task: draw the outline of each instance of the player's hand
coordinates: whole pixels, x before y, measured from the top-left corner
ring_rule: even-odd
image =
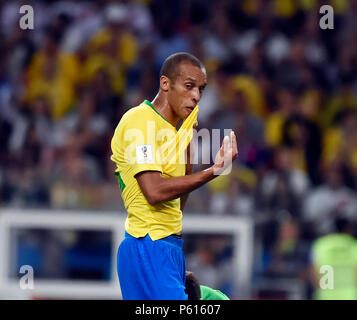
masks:
[[[236,138],[235,133],[232,131],[230,135],[230,140],[228,136],[224,137],[221,148],[220,149],[217,153],[215,159],[213,167],[214,173],[215,175],[226,174],[230,173],[230,170],[232,166],[232,161],[236,159],[238,155],[238,150]]]

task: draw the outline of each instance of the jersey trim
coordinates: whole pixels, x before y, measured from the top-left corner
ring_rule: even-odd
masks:
[[[124,190],[126,186],[124,182],[121,177],[120,173],[119,172],[115,172],[114,175],[116,175],[118,178],[119,187],[121,191],[122,193],[123,191]]]
[[[163,119],[169,123],[170,125],[174,127],[171,123],[158,112],[151,103],[151,102],[147,100],[143,100],[145,101],[142,103],[144,103],[151,107],[155,112],[156,113]]]

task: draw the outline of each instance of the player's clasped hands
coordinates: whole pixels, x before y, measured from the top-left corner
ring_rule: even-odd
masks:
[[[222,142],[222,145],[220,149],[217,153],[215,159],[213,167],[214,173],[216,175],[221,175],[228,174],[231,172],[232,166],[232,161],[236,159],[238,155],[238,150],[236,138],[235,133],[232,131],[229,139],[229,136],[225,136]]]

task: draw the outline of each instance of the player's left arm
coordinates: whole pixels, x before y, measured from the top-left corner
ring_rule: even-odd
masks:
[[[185,175],[187,175],[192,174],[193,170],[193,150],[191,150],[191,147],[192,141],[191,141],[186,150],[186,164]],[[180,197],[180,210],[183,210],[186,204],[189,194],[188,192]]]

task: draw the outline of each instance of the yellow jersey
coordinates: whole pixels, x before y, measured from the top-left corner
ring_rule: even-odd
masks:
[[[182,231],[182,212],[180,208],[180,198],[162,202],[154,206],[150,205],[142,191],[135,177],[139,172],[148,171],[159,171],[164,178],[181,176],[185,175],[185,161],[178,161],[178,155],[172,160],[172,148],[185,150],[192,137],[192,125],[197,117],[198,105],[190,115],[183,123],[179,131],[169,122],[158,113],[150,102],[146,100],[144,102],[126,112],[118,124],[111,142],[112,153],[111,160],[115,162],[117,167],[115,172],[118,177],[123,201],[128,214],[125,224],[125,230],[134,237],[143,237],[148,233],[152,240],[157,240]],[[179,140],[183,146],[178,147]],[[191,130],[182,130],[187,128]]]

